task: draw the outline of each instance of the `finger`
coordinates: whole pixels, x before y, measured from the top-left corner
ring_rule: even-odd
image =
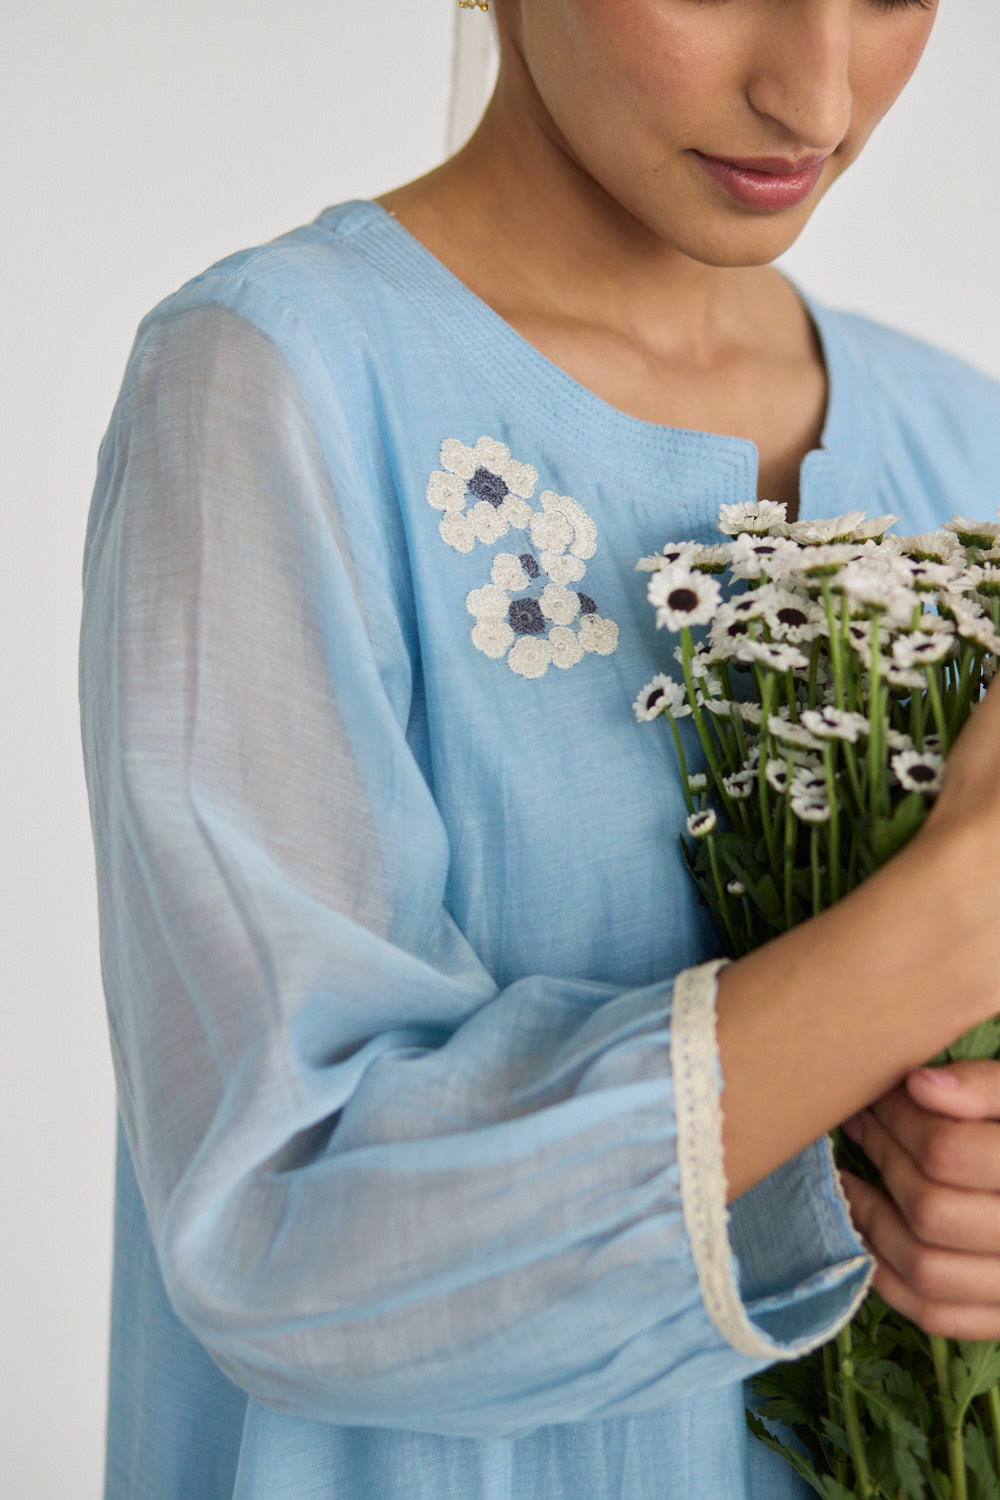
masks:
[[[956,1119],[973,1120],[1000,1120],[1000,1060],[986,1059],[954,1062],[938,1068],[923,1068],[912,1071],[907,1077],[905,1087],[916,1103],[924,1108]]]
[[[883,1096],[870,1108],[874,1117],[913,1158],[925,1176],[934,1181],[955,1187],[987,1192],[1000,1191],[1000,1124],[989,1120],[954,1119],[932,1112],[915,1102],[906,1088],[900,1087]]]
[[[953,1188],[927,1178],[907,1151],[897,1143],[870,1110],[859,1116],[862,1149],[881,1173],[886,1189],[914,1236],[924,1244],[963,1251],[1000,1255],[1000,1197],[991,1193]]]
[[[943,1302],[956,1305],[994,1306],[1000,1316],[1000,1257],[945,1250],[925,1245],[913,1236],[898,1210],[886,1194],[859,1179],[844,1184],[855,1222],[869,1251],[896,1274],[914,1295],[928,1302]]]

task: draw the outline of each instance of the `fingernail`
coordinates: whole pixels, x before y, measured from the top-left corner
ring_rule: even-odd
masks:
[[[922,1068],[916,1071],[914,1076],[921,1081],[927,1083],[933,1087],[944,1089],[956,1089],[960,1086],[958,1077],[951,1071],[945,1067],[935,1067],[933,1068]]]
[[[863,1126],[860,1113],[851,1117],[842,1124],[841,1128],[848,1137],[857,1144],[861,1144],[863,1137]]]

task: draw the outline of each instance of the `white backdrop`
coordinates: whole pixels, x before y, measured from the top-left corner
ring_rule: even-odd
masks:
[[[441,157],[450,74],[451,0],[169,0],[51,0],[43,8],[0,0],[0,204],[0,331],[5,543],[0,552],[5,613],[0,760],[4,788],[4,1043],[0,1050],[4,1214],[0,1248],[0,1473],[11,1500],[97,1500],[101,1483],[114,1106],[98,963],[92,847],[79,747],[75,670],[83,536],[96,455],[138,319],[167,292],[230,250],[272,237],[348,197],[375,195],[426,170]],[[954,349],[1000,377],[1000,306],[993,287],[1000,243],[1000,128],[994,65],[1000,53],[1000,8],[982,0],[943,0],[937,33],[909,91],[786,260],[790,273],[822,299],[862,310]]]

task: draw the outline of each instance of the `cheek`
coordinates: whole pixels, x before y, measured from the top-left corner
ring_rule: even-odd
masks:
[[[705,13],[697,6],[662,0],[550,0],[546,7],[555,23],[548,45],[536,55],[544,68],[546,90],[561,112],[586,123],[588,133],[607,122],[608,132],[625,142],[652,135],[662,143],[679,136],[703,135],[706,122],[717,118],[722,97],[732,90],[733,39],[716,23],[705,25]]]
[[[855,113],[865,138],[884,116],[898,97],[914,72],[929,38],[932,21],[921,16],[906,34],[880,35],[863,46],[859,61],[854,71],[853,89],[855,101]]]

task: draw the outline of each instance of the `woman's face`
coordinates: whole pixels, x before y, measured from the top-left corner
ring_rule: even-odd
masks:
[[[936,0],[613,0],[499,0],[505,83],[519,119],[539,129],[535,142],[566,157],[654,234],[700,262],[715,265],[749,265],[770,262],[795,240],[822,195],[859,152],[912,73],[933,27]]]

